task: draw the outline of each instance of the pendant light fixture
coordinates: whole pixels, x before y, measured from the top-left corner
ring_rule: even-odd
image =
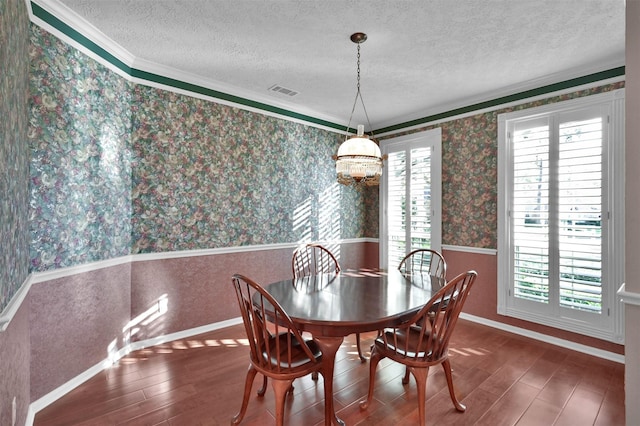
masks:
[[[365,134],[363,125],[357,125],[357,134],[349,137],[349,130],[358,99],[360,99],[369,128],[373,137],[372,128],[360,90],[360,45],[367,39],[367,35],[363,33],[355,33],[350,36],[351,41],[357,44],[357,89],[347,129],[347,136],[345,140],[340,146],[337,153],[333,158],[336,162],[337,181],[345,185],[358,184],[370,186],[378,185],[382,172],[383,160],[379,146]]]

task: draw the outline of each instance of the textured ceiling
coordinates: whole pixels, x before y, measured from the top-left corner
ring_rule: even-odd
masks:
[[[348,121],[356,91],[356,46],[348,37],[355,32],[366,32],[369,38],[361,47],[361,93],[373,128],[380,128],[478,102],[624,65],[624,0],[370,0],[342,1],[278,0],[60,0],[64,5],[135,57],[138,67],[161,66],[208,83],[210,87],[233,95],[282,106],[287,109],[342,124]],[[267,90],[276,84],[300,93],[292,99]],[[367,123],[358,104],[352,124]],[[57,0],[42,0],[37,3],[50,3]]]

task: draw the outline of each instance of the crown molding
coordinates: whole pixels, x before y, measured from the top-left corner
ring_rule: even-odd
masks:
[[[175,68],[135,57],[131,66],[133,75],[132,80],[137,83],[152,86],[157,85],[170,90],[176,87],[158,84],[153,80],[136,77],[139,72],[168,78],[177,81],[208,89],[222,96],[219,97],[211,96],[202,96],[208,99],[212,99],[219,103],[231,106],[239,106],[235,102],[224,99],[227,97],[240,98],[252,101],[254,103],[268,105],[280,109],[289,111],[299,115],[313,117],[322,121],[334,123],[341,126],[340,129],[325,126],[327,130],[335,131],[339,129],[341,133],[347,133],[345,129],[347,125],[343,118],[322,114],[305,107],[281,100],[267,94],[261,95],[256,92],[251,91],[216,80],[207,78]],[[254,110],[252,111],[265,114],[265,108],[253,108],[245,105],[243,109]],[[184,91],[190,95],[194,92]],[[292,118],[288,116],[282,118]],[[298,120],[305,123],[306,121]]]
[[[31,21],[37,24],[80,51],[122,76],[136,83],[184,94],[262,114],[346,135],[346,126],[343,119],[318,113],[309,109],[273,98],[267,95],[261,96],[255,93],[211,79],[204,78],[136,57],[58,0],[26,0]],[[624,60],[600,65],[598,69],[582,68],[551,75],[510,86],[493,92],[467,98],[442,106],[407,116],[404,122],[386,121],[375,133],[382,136],[413,129],[467,115],[471,115],[541,97],[547,97],[562,90],[575,91],[582,85],[614,77],[624,79]],[[606,84],[600,81],[597,85]]]
[[[69,8],[56,0],[27,0],[30,20],[78,50],[125,78],[133,82],[206,99],[245,110],[279,118],[342,134],[346,134],[346,126],[334,117],[324,116],[310,110],[266,96],[260,97],[255,94],[221,82],[203,78],[172,68],[137,58]]]
[[[58,38],[115,72],[122,77],[130,79],[131,65],[134,59],[134,55],[127,51],[62,3],[52,0],[40,0],[36,1],[26,0],[29,14],[30,21],[43,28]],[[68,23],[74,22],[73,27]]]
[[[414,115],[415,118],[399,124],[393,124],[374,131],[377,136],[385,136],[448,121],[508,107],[560,95],[613,83],[625,80],[625,65],[615,61],[596,71],[592,69],[583,69],[581,75],[576,72],[558,74],[512,86],[492,93],[460,101],[428,110]]]

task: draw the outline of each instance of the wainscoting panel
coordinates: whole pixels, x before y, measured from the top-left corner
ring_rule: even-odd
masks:
[[[131,263],[125,263],[118,265],[33,284],[29,296],[29,318],[31,337],[31,401],[37,399],[98,363],[108,358],[109,354],[125,344],[123,330],[130,321],[131,275]]]

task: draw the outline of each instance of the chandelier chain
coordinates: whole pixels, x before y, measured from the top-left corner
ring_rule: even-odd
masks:
[[[357,94],[360,94],[360,47],[361,47],[359,43],[358,42],[357,49]]]
[[[357,90],[352,109],[351,113],[347,127],[347,131],[349,131],[353,116],[356,106],[358,98],[360,98],[361,104],[370,130],[371,138],[374,139],[373,129],[371,125],[369,117],[362,96],[360,88],[360,62],[361,54],[360,56],[361,41],[357,43]],[[348,133],[346,134],[345,141],[349,137]]]

